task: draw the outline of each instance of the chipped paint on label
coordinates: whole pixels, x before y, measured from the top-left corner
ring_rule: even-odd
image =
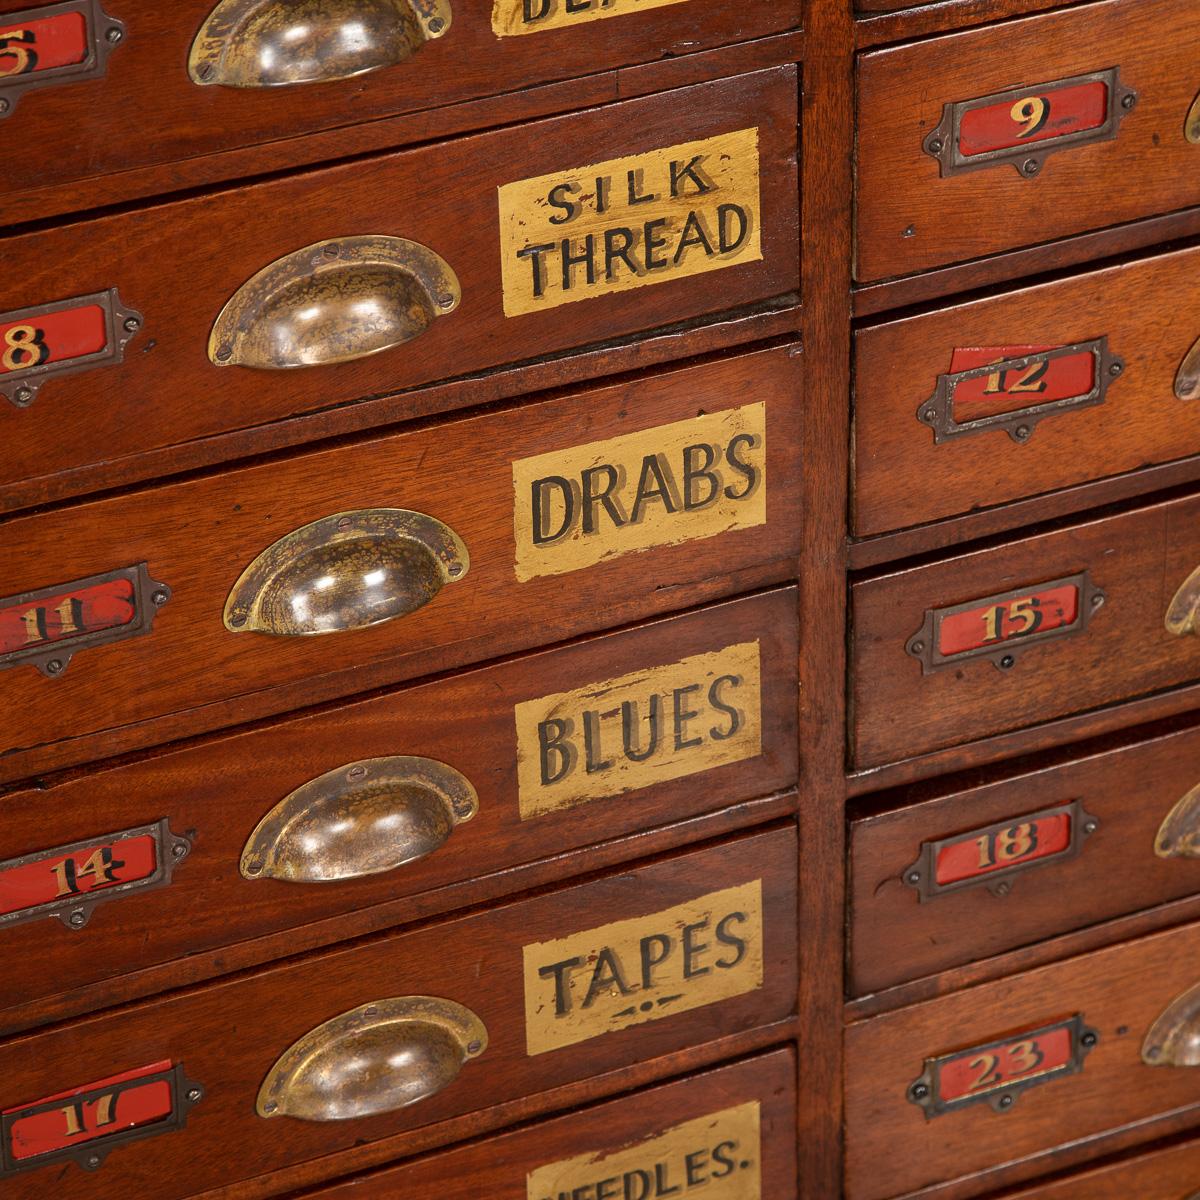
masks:
[[[528,819],[604,797],[612,797],[757,756],[762,744],[760,645],[753,641],[698,655],[668,665],[637,671],[622,677],[520,703],[515,708],[518,755],[518,795],[521,818]]]
[[[763,983],[763,924],[761,879],[709,894],[660,912],[616,922],[563,938],[524,946],[524,977],[527,1053],[531,1056],[570,1046],[601,1035],[664,1018],[757,990]]]
[[[513,462],[515,570],[518,581],[579,570],[628,553],[712,537],[734,530],[762,526],[766,521],[766,404],[759,402]]]
[[[502,185],[498,190],[504,310],[508,318],[549,309],[560,305],[762,259],[758,130],[753,128]]]

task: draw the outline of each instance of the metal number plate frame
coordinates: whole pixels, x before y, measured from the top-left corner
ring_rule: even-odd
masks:
[[[38,861],[61,859],[108,844],[144,836],[153,838],[156,852],[156,866],[152,875],[106,886],[0,915],[0,930],[38,920],[57,918],[69,929],[80,930],[86,926],[94,909],[100,904],[126,896],[134,892],[145,892],[168,886],[172,880],[174,869],[184,861],[193,847],[189,837],[172,834],[167,817],[154,823],[88,839],[0,862],[0,875]]]
[[[100,351],[71,358],[0,373],[0,394],[17,408],[27,408],[34,402],[40,389],[47,380],[99,367],[121,364],[126,347],[143,327],[143,314],[121,302],[118,290],[114,287],[97,293],[0,314],[0,326],[18,323],[33,323],[39,318],[58,312],[93,306],[101,307],[105,315],[106,336],[105,345]]]
[[[1046,1082],[1082,1072],[1086,1055],[1099,1043],[1099,1032],[1085,1024],[1082,1015],[1077,1014],[1069,1019],[963,1050],[925,1059],[923,1073],[909,1085],[906,1094],[909,1101],[923,1109],[927,1120],[983,1102],[1000,1114],[1010,1111],[1021,1093]],[[1065,1028],[1070,1032],[1071,1053],[1065,1063],[966,1095],[947,1100],[940,1093],[941,1072],[947,1065],[967,1057],[974,1058],[1024,1042],[1034,1041]]]
[[[907,653],[921,662],[923,674],[927,675],[939,670],[977,659],[986,659],[1002,670],[1012,668],[1019,654],[1032,646],[1057,638],[1067,638],[1084,633],[1092,616],[1105,602],[1106,594],[1091,582],[1089,572],[1085,570],[1077,574],[947,607],[927,609],[922,626],[908,640],[905,647]],[[1015,600],[1070,585],[1078,589],[1078,609],[1074,623],[1015,637],[944,656],[938,648],[942,621],[961,613],[1005,604]]]
[[[0,15],[0,26],[11,27],[30,21],[47,19],[75,12],[83,14],[86,24],[87,55],[82,62],[22,74],[0,77],[0,120],[12,114],[23,95],[38,88],[87,81],[105,76],[109,55],[124,42],[128,30],[123,22],[111,17],[102,9],[101,0],[63,0],[63,2]]]
[[[1125,370],[1124,360],[1110,353],[1107,336],[1046,352],[1016,357],[962,371],[940,375],[933,395],[918,407],[917,419],[933,429],[935,444],[994,430],[1003,430],[1015,443],[1022,444],[1030,439],[1038,422],[1049,417],[1104,404],[1110,384]],[[1094,386],[1085,394],[1028,406],[1006,412],[959,421],[954,416],[954,401],[957,388],[964,383],[1000,372],[1023,371],[1037,362],[1049,362],[1085,353],[1091,354],[1094,361]]]
[[[55,1100],[40,1101],[0,1115],[0,1179],[58,1162],[74,1162],[86,1170],[94,1170],[100,1167],[107,1156],[116,1147],[184,1128],[190,1110],[204,1098],[204,1087],[187,1078],[182,1064],[174,1064],[167,1070],[137,1077],[120,1083],[91,1087]],[[41,1112],[61,1109],[68,1098],[85,1104],[111,1094],[117,1097],[130,1090],[153,1085],[165,1081],[170,1089],[171,1111],[169,1116],[153,1123],[121,1130],[82,1142],[78,1145],[18,1159],[12,1154],[12,1127],[18,1121]]]
[[[39,600],[79,591],[100,584],[127,578],[133,585],[134,619],[127,624],[38,643],[29,647],[0,653],[0,671],[27,664],[35,666],[44,676],[54,678],[64,674],[74,655],[81,650],[99,645],[114,643],[151,632],[155,612],[171,598],[171,588],[151,578],[144,562],[129,567],[0,599],[0,612],[12,608],[35,604]]]
[[[940,124],[924,139],[923,150],[939,162],[942,179],[1009,163],[1025,178],[1036,178],[1050,154],[1088,144],[1113,140],[1117,137],[1121,121],[1137,105],[1138,93],[1121,83],[1119,66],[1044,84],[1035,84],[965,101],[945,103]],[[964,156],[959,149],[962,122],[965,114],[979,109],[1010,104],[1031,96],[1052,96],[1057,92],[1095,82],[1106,84],[1108,95],[1107,119],[1100,126],[1018,146],[1000,148]]]
[[[1073,801],[1008,819],[939,840],[923,842],[917,859],[904,870],[901,877],[905,884],[917,890],[920,902],[924,903],[968,889],[982,886],[999,898],[1011,893],[1013,877],[1032,868],[1061,863],[1077,857],[1081,852],[1086,841],[1099,827],[1099,820],[1085,811],[1080,800]],[[1016,826],[1050,819],[1061,815],[1068,816],[1070,823],[1070,840],[1066,849],[1039,857],[1028,858],[1011,866],[992,869],[967,878],[940,884],[937,879],[938,860],[943,849],[1006,831]]]

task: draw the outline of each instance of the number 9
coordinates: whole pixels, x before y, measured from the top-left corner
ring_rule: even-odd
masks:
[[[1013,104],[1010,114],[1011,118],[1023,127],[1019,136],[1023,138],[1031,137],[1043,128],[1049,119],[1051,108],[1049,101],[1041,97],[1030,97]]]

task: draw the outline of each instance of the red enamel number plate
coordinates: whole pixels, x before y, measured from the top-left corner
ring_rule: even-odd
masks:
[[[938,648],[941,655],[947,657],[1017,639],[1057,630],[1076,623],[1079,611],[1079,587],[1074,582],[1010,598],[998,603],[988,603],[943,617],[939,624]]]
[[[990,374],[975,374],[954,384],[952,416],[957,422],[1088,395],[1096,386],[1096,355],[1090,350],[1054,357],[1043,357],[1060,348],[1051,346],[1012,346],[956,349],[952,355],[951,374],[956,375],[990,365],[997,365],[998,369]],[[1028,366],[1004,369],[998,365],[1028,358]]]
[[[30,19],[13,24],[0,25],[0,78],[29,74],[84,63],[89,55],[87,20],[83,12],[75,11],[38,19]]]
[[[1089,82],[1042,92],[1034,91],[1024,96],[971,109],[963,114],[960,127],[959,149],[964,158],[1097,129],[1108,119],[1109,87],[1102,79]]]
[[[1082,1071],[1085,1056],[1098,1042],[1098,1034],[1086,1026],[1079,1015],[1018,1036],[989,1043],[968,1050],[925,1060],[925,1072],[908,1088],[908,1099],[924,1109],[927,1119],[985,1100],[999,1113],[1010,1109],[1021,1092],[1049,1080]]]

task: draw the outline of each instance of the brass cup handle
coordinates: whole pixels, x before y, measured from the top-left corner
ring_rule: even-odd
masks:
[[[375,1001],[339,1015],[306,1033],[281,1055],[265,1077],[257,1097],[256,1112],[265,1119],[281,1116],[316,1122],[350,1120],[395,1111],[439,1093],[454,1082],[465,1064],[485,1051],[489,1035],[482,1021],[469,1009],[450,1000],[421,996],[406,996]]]
[[[1198,94],[1189,109],[1185,122],[1185,136],[1190,143],[1200,144],[1200,94]]]
[[[1141,1054],[1143,1063],[1152,1066],[1187,1067],[1200,1066],[1200,983],[1174,999],[1152,1024],[1144,1039]]]
[[[1198,633],[1197,618],[1200,614],[1200,565],[1181,584],[1169,604],[1164,617],[1164,624],[1167,631],[1174,636],[1185,636]]]
[[[450,0],[219,0],[195,37],[189,54],[189,76],[196,85],[245,89],[274,87],[342,80],[403,63],[419,51],[427,41],[441,37],[449,30],[452,19]]]
[[[437,851],[449,838],[458,824],[472,819],[478,808],[477,792],[461,774],[443,763],[422,757],[398,756],[367,760],[338,767],[296,788],[264,816],[245,843],[240,863],[241,875],[248,879],[268,878],[301,883],[335,882],[388,872]]]
[[[451,528],[431,516],[405,509],[365,509],[330,515],[290,532],[258,554],[232,586],[224,611],[224,624],[232,633],[255,632],[282,637],[320,635],[366,628],[412,613],[432,601],[446,584],[462,580],[469,570],[469,555],[463,542]]]
[[[1174,383],[1174,391],[1176,398],[1182,401],[1194,401],[1200,399],[1200,339],[1197,339],[1183,359],[1178,369]],[[1200,113],[1198,113],[1198,131],[1200,131]]]
[[[322,366],[358,360],[403,345],[424,333],[437,318],[453,311],[461,301],[461,287],[451,267],[433,251],[419,243],[387,235],[366,235],[317,242],[285,255],[258,271],[231,296],[214,322],[208,345],[208,357],[215,366],[275,370]]]
[[[1184,795],[1172,808],[1162,822],[1156,835],[1154,847],[1156,856],[1160,858],[1200,858],[1200,783]]]

